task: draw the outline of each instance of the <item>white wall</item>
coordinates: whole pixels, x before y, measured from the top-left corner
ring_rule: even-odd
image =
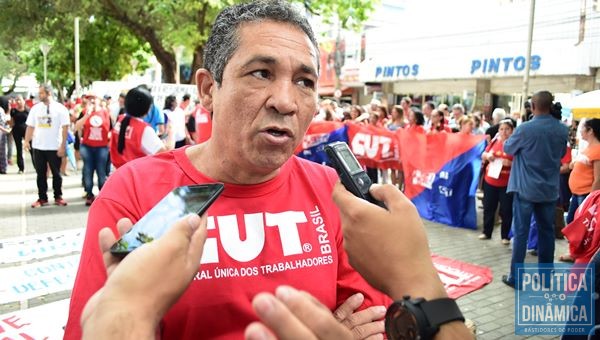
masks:
[[[524,64],[522,59],[525,55],[530,1],[466,0],[443,1],[433,0],[423,0],[407,3],[404,11],[399,13],[396,24],[371,29],[366,32],[366,60],[361,66],[360,81],[390,81],[406,79],[437,79],[513,77],[523,74]],[[578,46],[581,0],[537,0],[536,5],[534,40],[531,54],[539,56],[539,68],[532,71],[531,75],[591,75],[590,67],[600,65],[600,12],[593,10],[591,0],[587,1],[585,39]],[[486,69],[483,65],[489,65],[489,59],[501,58],[499,68]],[[385,77],[385,66],[397,68]],[[515,59],[521,57],[516,65]],[[478,61],[481,67],[476,68]],[[414,72],[415,64],[418,71]]]

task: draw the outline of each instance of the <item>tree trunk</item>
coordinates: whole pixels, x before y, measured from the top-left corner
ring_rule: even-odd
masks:
[[[75,89],[75,82],[73,81],[67,90],[66,98],[71,98],[72,95]]]
[[[195,75],[197,70],[201,68],[203,64],[203,59],[204,45],[198,45],[195,49],[194,51],[193,58],[191,66],[191,71],[190,84],[196,84],[195,79]]]
[[[16,87],[16,83],[19,78],[20,78],[21,74],[22,73],[18,73],[14,76],[12,84],[10,86],[7,91],[4,92],[4,95],[8,95],[12,93],[15,89]],[[1,82],[1,78],[0,80]]]
[[[141,37],[148,42],[157,60],[162,65],[162,73],[163,77],[162,81],[168,83],[175,83],[176,61],[174,53],[169,50],[164,46],[153,28],[144,24],[127,15],[127,11],[120,8],[111,0],[101,0],[102,7],[106,10],[107,15],[121,23],[135,34]]]
[[[192,63],[191,66],[191,71],[190,84],[196,84],[195,79],[195,75],[197,70],[202,67],[203,63],[204,43],[203,43],[196,46],[194,50]],[[196,19],[198,31],[201,36],[205,36],[207,28],[210,24],[206,22],[206,16],[208,8],[208,2],[205,2],[201,9],[196,13]]]

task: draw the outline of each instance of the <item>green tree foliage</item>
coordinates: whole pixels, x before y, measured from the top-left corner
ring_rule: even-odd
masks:
[[[219,1],[215,0],[175,0],[171,1],[157,0],[99,0],[97,4],[104,13],[125,26],[135,35],[149,43],[152,51],[163,68],[165,82],[175,82],[176,57],[174,50],[175,46],[183,45],[188,53],[185,57],[191,57],[192,75],[202,64],[203,47],[210,32],[210,27],[216,16],[224,7],[242,1],[236,0]],[[320,15],[326,21],[331,22],[338,17],[344,28],[352,28],[357,29],[373,9],[373,0],[294,0],[303,5],[307,11],[315,15]]]
[[[94,20],[88,20],[89,16],[86,12],[87,7],[60,1],[29,0],[24,2],[9,1],[0,13],[0,20],[7,29],[0,31],[0,41],[7,56],[15,55],[11,67],[0,66],[0,76],[15,78],[24,73],[35,73],[39,83],[43,82],[43,56],[39,46],[41,42],[47,42],[51,47],[47,59],[48,80],[60,91],[65,87],[68,92],[60,95],[70,96],[75,87],[74,42],[74,18],[80,15],[80,76],[82,86],[86,86],[95,80],[110,80],[119,79],[132,71],[132,59],[137,60],[138,69],[148,68],[147,60],[151,50],[146,43],[109,17],[101,15],[94,16]]]
[[[9,57],[12,66],[0,67],[0,77],[15,76],[24,67],[26,72],[34,72],[39,80],[43,80],[43,64],[39,44],[43,40],[49,42],[52,47],[48,57],[48,79],[59,88],[74,89],[74,66],[73,19],[80,16],[80,43],[81,81],[84,86],[94,80],[118,79],[132,70],[132,59],[138,60],[138,69],[144,69],[148,53],[153,54],[162,66],[164,82],[175,82],[176,66],[175,46],[184,46],[183,61],[191,61],[192,75],[202,64],[203,47],[210,32],[210,27],[218,12],[226,6],[240,2],[239,0],[26,0],[22,1],[1,1],[0,21],[3,27],[0,31],[0,43],[9,54],[0,57],[0,62]],[[358,28],[373,9],[373,0],[292,0],[303,6],[308,13],[321,16],[325,22],[335,22],[338,18],[344,28]],[[87,19],[93,16],[96,20],[91,22]]]

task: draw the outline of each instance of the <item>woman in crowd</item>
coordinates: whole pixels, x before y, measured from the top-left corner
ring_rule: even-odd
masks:
[[[590,192],[600,189],[600,119],[587,119],[584,123],[582,130],[582,139],[588,143],[588,147],[578,155],[572,164],[572,171],[569,178],[569,187],[572,193],[571,201],[567,218],[567,223],[572,222],[576,210]]]
[[[404,119],[402,107],[399,105],[394,105],[391,110],[391,120],[386,126],[387,129],[391,131],[396,131],[405,127],[406,123]],[[391,169],[391,180],[392,184],[396,186],[401,190],[403,189],[403,184],[404,180],[403,171],[396,169]],[[401,164],[399,166],[401,169]]]
[[[430,129],[428,133],[430,134],[445,133],[452,133],[452,131],[450,127],[445,123],[444,115],[442,111],[438,110],[433,110],[431,114],[431,125]]]
[[[363,108],[359,105],[353,105],[350,109],[350,120],[354,121],[361,116],[364,112]]]
[[[29,113],[29,109],[25,104],[24,98],[19,94],[16,99],[16,108],[11,109],[10,116],[11,114],[11,120],[12,132],[15,143],[17,156],[17,160],[18,170],[20,174],[24,172],[23,140],[24,140],[26,128],[26,121]]]
[[[512,120],[507,119],[500,122],[498,134],[486,148],[482,156],[482,160],[487,163],[485,170],[483,186],[484,197],[483,198],[483,232],[478,238],[484,240],[491,239],[495,220],[496,211],[499,203],[500,207],[500,216],[502,221],[501,228],[501,242],[506,245],[510,244],[509,237],[509,233],[512,221],[512,193],[507,193],[507,188],[513,157],[504,153],[503,148],[504,143],[510,136],[513,133],[514,127]],[[498,171],[497,162],[502,164]]]
[[[401,106],[399,105],[394,105],[391,110],[391,121],[386,125],[387,129],[391,131],[395,131],[406,126],[406,122],[404,118],[404,114]]]
[[[378,121],[376,125],[379,127],[383,127],[387,125],[389,120],[387,107],[384,105],[378,105],[375,111],[376,113],[377,111]]]
[[[459,127],[459,131],[458,133],[466,134],[468,135],[472,134],[474,127],[474,122],[473,118],[467,115],[463,115],[459,120],[458,123]]]
[[[125,110],[126,114],[120,116],[112,132],[110,147],[111,160],[117,169],[127,162],[144,156],[158,153],[166,150],[165,146],[151,126],[143,121],[143,117],[148,114],[152,104],[153,99],[149,91],[141,87],[137,87],[130,90],[127,94],[125,100]]]
[[[481,135],[485,134],[485,132],[490,126],[482,117],[482,116],[481,112],[475,112],[472,117],[474,121],[474,125],[473,134],[477,135]]]
[[[165,101],[163,109],[163,113],[165,117],[165,133],[161,137],[164,143],[167,147],[167,149],[174,149],[176,144],[174,133],[174,128],[173,124],[174,112],[177,108],[177,100],[175,95],[168,95],[165,99]]]
[[[408,124],[407,128],[411,130],[414,130],[421,133],[425,133],[424,126],[425,120],[424,116],[422,112],[416,109],[412,110],[410,110],[408,114]]]
[[[109,157],[109,135],[111,128],[111,121],[109,112],[101,106],[100,101],[95,95],[88,95],[88,105],[84,111],[84,115],[76,122],[75,127],[81,137],[80,142],[80,154],[83,161],[83,175],[84,189],[86,193],[86,206],[90,206],[93,202],[95,198],[93,193],[94,177],[94,172],[96,173],[98,181],[98,190],[101,190],[106,180],[107,175],[106,170]]]

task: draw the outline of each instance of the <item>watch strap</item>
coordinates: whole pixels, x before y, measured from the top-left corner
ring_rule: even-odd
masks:
[[[431,327],[436,327],[436,332],[440,325],[450,322],[459,320],[464,322],[464,318],[455,300],[450,298],[441,298],[433,300],[420,302],[420,305]]]

